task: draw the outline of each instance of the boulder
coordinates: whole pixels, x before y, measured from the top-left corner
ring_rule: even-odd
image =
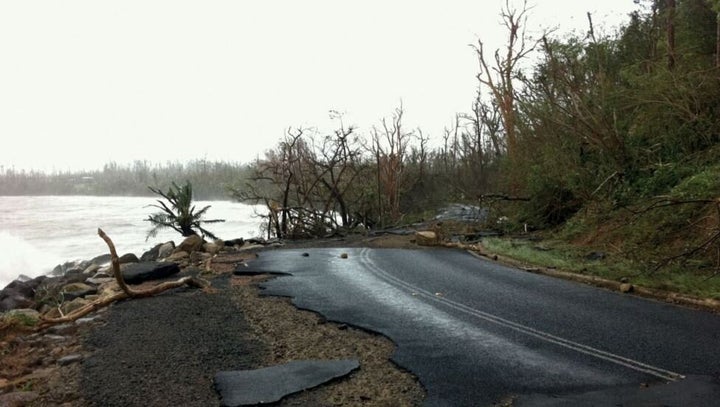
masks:
[[[178,262],[189,257],[189,256],[188,252],[182,251],[177,251],[166,258],[167,261],[174,262]]]
[[[111,256],[108,252],[108,254],[104,254],[97,256],[90,261],[90,263],[99,265],[101,266],[111,261]]]
[[[14,280],[3,289],[0,293],[0,312],[6,311],[19,308],[32,308],[35,304],[34,302],[35,290],[42,280],[32,280],[26,281]]]
[[[68,284],[62,287],[61,292],[65,301],[69,301],[89,295],[96,294],[97,292],[97,288],[88,285],[80,282]]]
[[[439,241],[437,234],[433,231],[417,231],[415,234],[415,240],[418,245],[427,246],[432,246],[437,245]]]
[[[164,259],[171,255],[174,249],[175,249],[175,245],[174,242],[170,241],[165,243],[160,246],[158,250],[158,254],[157,258],[160,259]]]
[[[235,238],[237,239],[228,240],[224,241],[224,246],[231,246],[229,247],[236,246],[243,246],[245,242],[243,238]]]
[[[146,281],[160,279],[168,277],[179,272],[180,270],[177,264],[172,262],[141,262],[137,263],[132,263],[127,265],[122,272],[125,282],[129,284],[139,284]]]
[[[215,243],[205,243],[203,247],[205,252],[211,254],[209,255],[214,255],[218,253],[220,251],[221,247],[216,245]]]
[[[11,295],[0,299],[0,312],[4,312],[10,310],[21,308],[31,308],[35,306],[34,300],[20,295]]]
[[[88,275],[96,273],[100,268],[100,266],[94,263],[89,266],[83,271],[83,274]]]
[[[175,249],[175,253],[182,251],[189,253],[202,250],[204,241],[199,235],[193,235],[188,237],[180,243],[180,245]]]
[[[109,272],[102,271],[98,271],[91,277],[85,280],[86,283],[95,285],[99,285],[109,281],[114,281],[114,277],[113,277],[107,273]]]
[[[23,281],[16,279],[7,285],[3,291],[4,292],[10,290],[17,294],[27,297],[33,297],[35,292],[37,285],[33,285],[30,281]],[[0,298],[2,295],[0,293]]]
[[[135,263],[139,262],[140,261],[136,255],[132,253],[127,253],[123,255],[118,259],[118,260],[120,264]]]
[[[83,272],[82,270],[74,270],[72,271],[66,273],[66,274],[62,276],[60,280],[67,284],[78,282],[83,282],[87,277]]]
[[[158,258],[159,251],[160,247],[164,244],[160,243],[159,243],[149,250],[143,253],[140,258],[140,261],[156,261]]]
[[[634,288],[632,284],[626,283],[622,283],[619,287],[620,292],[625,293],[630,293],[634,291]]]
[[[82,298],[76,298],[71,301],[62,303],[61,308],[62,312],[66,315],[91,303],[89,300]]]
[[[194,252],[190,255],[190,261],[193,262],[203,262],[207,260],[213,256],[209,253],[203,252],[196,252],[198,251]]]

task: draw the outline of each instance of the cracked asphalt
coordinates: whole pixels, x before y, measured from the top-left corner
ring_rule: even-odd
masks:
[[[290,296],[297,307],[318,312],[330,320],[353,325],[385,335],[398,345],[392,360],[416,375],[427,390],[426,406],[467,406],[488,405],[512,398],[519,405],[560,405],[569,399],[573,403],[628,400],[632,403],[663,402],[667,405],[711,405],[720,401],[720,352],[715,351],[720,338],[720,316],[517,270],[475,257],[458,250],[413,250],[353,248],[275,250],[264,252],[244,271],[288,273],[264,283],[265,295]],[[674,386],[672,392],[654,391],[669,383]],[[670,400],[668,394],[675,394],[679,400]],[[688,383],[684,397],[682,383]]]

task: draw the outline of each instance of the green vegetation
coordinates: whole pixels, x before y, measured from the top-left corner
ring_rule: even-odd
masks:
[[[150,215],[146,220],[152,224],[152,228],[148,232],[147,237],[154,237],[160,229],[166,228],[170,228],[178,232],[185,237],[197,234],[196,229],[204,236],[214,239],[218,237],[201,225],[211,223],[225,222],[221,219],[217,219],[207,220],[203,218],[211,206],[209,205],[197,211],[195,207],[192,203],[193,195],[192,185],[188,180],[181,188],[174,181],[166,193],[157,188],[147,187],[154,193],[159,195],[167,201],[167,204],[161,200],[157,200],[158,204],[150,205],[162,211]]]
[[[0,315],[0,326],[5,327],[17,327],[21,328],[28,327],[33,327],[38,324],[39,318],[35,316],[30,315],[22,311],[15,310],[11,310]]]
[[[544,240],[540,243],[525,239],[495,238],[488,238],[483,240],[483,245],[488,252],[513,258],[531,266],[543,267],[587,275],[595,276],[614,281],[620,281],[626,279],[633,284],[656,289],[673,291],[707,298],[720,299],[720,279],[709,278],[707,274],[694,272],[678,267],[673,267],[650,273],[643,264],[629,260],[617,255],[591,251],[559,240]]]

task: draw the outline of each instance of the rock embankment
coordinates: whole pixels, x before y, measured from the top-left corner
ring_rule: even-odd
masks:
[[[81,351],[78,335],[85,327],[100,323],[106,323],[102,310],[89,317],[37,331],[36,326],[46,320],[61,317],[89,304],[120,292],[111,268],[109,255],[103,255],[90,260],[70,262],[57,266],[50,275],[33,278],[21,277],[13,281],[0,291],[0,346],[3,356],[0,366],[0,405],[25,405],[34,394],[45,402],[58,403],[71,401],[77,397],[77,388],[63,393],[62,389],[70,386],[74,379],[77,362],[85,361],[87,355]],[[198,236],[190,236],[176,246],[172,241],[157,245],[138,257],[130,252],[120,257],[120,269],[127,284],[141,285],[151,280],[174,279],[182,275],[198,275],[209,270],[210,260],[220,252],[239,252],[259,246],[240,240],[206,242]],[[39,392],[30,392],[30,388],[45,389]]]

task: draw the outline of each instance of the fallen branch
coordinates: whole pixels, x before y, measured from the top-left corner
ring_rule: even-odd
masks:
[[[100,229],[98,229],[98,234],[108,245],[111,256],[111,263],[115,279],[122,291],[99,299],[88,304],[64,316],[57,318],[48,318],[42,317],[42,322],[37,326],[40,330],[56,324],[71,322],[76,320],[96,310],[104,307],[116,301],[128,298],[139,298],[152,296],[170,289],[186,286],[197,288],[205,288],[209,286],[208,281],[193,277],[183,277],[176,281],[164,282],[145,290],[135,290],[129,287],[124,280],[120,267],[119,260],[114,244],[110,238]]]

